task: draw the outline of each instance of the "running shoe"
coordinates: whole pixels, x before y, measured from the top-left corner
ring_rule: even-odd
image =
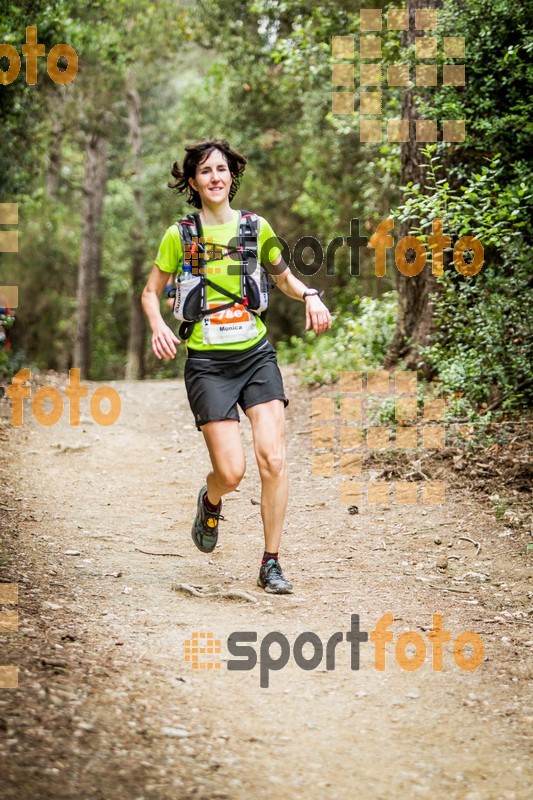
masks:
[[[218,521],[225,518],[221,515],[222,502],[220,502],[217,511],[208,511],[204,502],[204,498],[207,493],[207,487],[205,484],[199,492],[196,516],[192,528],[191,535],[194,542],[198,549],[205,553],[209,553],[213,551],[216,545],[218,537]]]
[[[261,565],[259,576],[256,583],[268,593],[283,594],[287,594],[292,593],[293,589],[291,582],[284,577],[280,563],[275,559],[268,559],[265,565]]]

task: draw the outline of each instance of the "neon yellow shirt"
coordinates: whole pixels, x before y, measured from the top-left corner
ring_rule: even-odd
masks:
[[[177,225],[173,224],[166,231],[160,244],[155,264],[163,272],[181,274],[183,259],[183,249]],[[262,217],[258,216],[259,223],[258,240],[258,257],[263,256],[263,264],[272,274],[278,274],[275,267],[270,266],[283,251],[270,224]],[[265,335],[266,326],[258,316],[256,320],[258,334],[255,338],[240,342],[212,345],[203,343],[201,324],[195,324],[191,335],[187,340],[187,345],[196,350],[230,350],[243,351],[253,346]],[[239,274],[227,274],[228,266],[232,265],[235,272],[235,261],[231,256],[214,261],[208,262],[205,269],[205,274],[228,291],[240,295],[241,287]],[[233,221],[219,225],[203,226],[203,235],[206,241],[226,247],[231,239],[235,244],[238,237],[238,211],[232,209],[234,217]],[[208,301],[223,304],[228,303],[228,297],[208,286]],[[268,253],[263,251],[265,243],[272,238],[276,239]]]

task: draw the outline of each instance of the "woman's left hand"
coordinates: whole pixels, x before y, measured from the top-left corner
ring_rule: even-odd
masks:
[[[331,328],[331,315],[328,309],[318,295],[311,295],[305,298],[306,314],[306,331],[312,327],[315,334],[319,334]]]

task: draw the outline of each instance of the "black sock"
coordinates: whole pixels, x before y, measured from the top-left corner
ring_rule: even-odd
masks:
[[[278,553],[273,553],[266,551],[265,550],[262,561],[262,566],[266,564],[268,560],[272,559],[276,561],[278,561]]]
[[[208,499],[207,493],[206,493],[203,498],[205,507],[208,511],[215,512],[219,510],[220,506],[220,500],[217,506],[213,505]]]

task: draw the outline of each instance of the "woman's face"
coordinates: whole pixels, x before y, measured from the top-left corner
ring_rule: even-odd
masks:
[[[195,179],[189,178],[189,183],[199,194],[202,205],[208,205],[224,203],[227,201],[232,183],[232,178],[227,161],[222,153],[215,148],[206,159],[197,166]]]

